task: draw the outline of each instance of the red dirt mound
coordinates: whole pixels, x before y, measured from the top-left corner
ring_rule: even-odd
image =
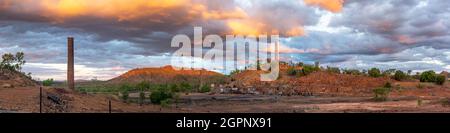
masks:
[[[19,87],[34,86],[38,86],[38,83],[23,74],[19,72],[6,70],[0,70],[0,88],[12,88]]]
[[[244,71],[239,73],[232,76],[232,80],[231,87],[234,87],[245,90],[255,90],[260,92],[263,94],[272,94],[293,95],[297,95],[306,93],[310,93],[314,95],[348,96],[365,96],[372,95],[372,89],[383,86],[387,82],[393,82],[392,80],[386,77],[378,78],[374,78],[366,76],[360,75],[339,74],[322,71],[315,72],[310,74],[306,76],[291,76],[287,75],[285,70],[282,69],[280,72],[280,76],[278,80],[270,82],[263,82],[259,80],[260,74],[264,72],[260,71]]]
[[[176,70],[171,66],[166,66],[159,68],[140,68],[131,70],[120,76],[112,79],[107,82],[112,84],[123,83],[137,83],[143,81],[148,81],[154,83],[175,83],[184,82],[195,83],[199,82],[200,78],[206,81],[214,81],[225,80],[225,75],[215,72],[204,70]]]

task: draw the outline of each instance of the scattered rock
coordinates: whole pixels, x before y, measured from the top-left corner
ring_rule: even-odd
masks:
[[[10,84],[6,83],[2,85],[2,88],[14,88],[14,86]]]

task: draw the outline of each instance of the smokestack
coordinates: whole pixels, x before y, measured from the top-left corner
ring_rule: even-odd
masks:
[[[74,79],[74,38],[72,37],[68,37],[68,55],[67,72],[67,78],[68,88],[72,90],[74,90],[75,86]]]

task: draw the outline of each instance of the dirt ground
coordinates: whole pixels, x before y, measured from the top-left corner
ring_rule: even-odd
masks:
[[[382,102],[376,102],[372,100],[370,96],[290,96],[268,95],[219,94],[193,93],[188,95],[182,94],[178,102],[165,107],[151,104],[145,104],[141,106],[135,103],[125,103],[115,97],[104,94],[82,94],[72,91],[57,89],[43,88],[43,111],[45,113],[62,113],[66,112],[77,113],[109,113],[109,100],[111,100],[112,113],[131,112],[145,112],[156,113],[160,112],[169,113],[183,112],[187,113],[192,112],[200,112],[204,113],[213,112],[253,112],[257,113],[262,112],[297,113],[326,113],[331,112],[344,113],[379,112],[450,112],[450,107],[445,106],[442,101],[450,97],[450,92],[447,85],[443,87],[437,87],[434,85],[423,85],[423,88],[417,88],[417,83],[402,82],[393,85],[398,87],[393,90],[388,101]],[[4,88],[0,89],[0,112],[39,112],[39,87],[20,87],[18,88]],[[50,95],[57,95],[62,101],[61,105],[56,104],[46,97]]]

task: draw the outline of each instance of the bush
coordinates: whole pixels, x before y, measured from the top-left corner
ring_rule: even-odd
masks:
[[[242,71],[237,69],[235,70],[234,70],[230,72],[230,75],[234,75],[242,72]]]
[[[447,77],[443,75],[438,75],[436,78],[436,84],[441,85],[443,85],[447,79]]]
[[[122,84],[119,89],[119,90],[123,92],[126,91],[132,91],[133,89],[133,87],[131,85],[127,84]]]
[[[426,86],[424,84],[420,83],[416,86],[416,87],[420,89],[422,89]]]
[[[302,71],[301,70],[302,73],[300,74],[304,75],[308,75],[313,72],[318,71],[320,71],[320,68],[310,65],[304,65]]]
[[[167,107],[171,104],[173,100],[171,99],[164,99],[166,100],[162,100],[160,103],[161,106],[163,107]]]
[[[43,86],[50,86],[54,84],[54,80],[52,79],[47,79],[43,81]]]
[[[397,69],[390,69],[383,71],[382,76],[390,76],[394,74],[395,74],[396,70]]]
[[[381,71],[377,68],[371,68],[368,72],[369,76],[372,77],[380,77],[381,75]]]
[[[373,91],[375,95],[373,99],[377,101],[386,101],[391,90],[389,89],[391,88],[380,87],[382,88],[377,88],[373,90]]]
[[[136,88],[140,91],[144,91],[149,89],[150,87],[151,86],[149,82],[143,81],[139,83],[136,85]]]
[[[152,103],[157,104],[161,104],[161,102],[165,100],[172,99],[174,95],[173,94],[173,93],[166,88],[162,88],[152,92],[150,95],[150,99]]]
[[[386,82],[384,86],[384,88],[392,88],[392,86],[390,82]]]
[[[339,68],[335,67],[330,67],[328,65],[326,71],[331,73],[335,73],[340,74],[341,73]]]
[[[179,86],[175,84],[171,84],[170,86],[169,84],[169,89],[173,92],[179,92],[182,90],[178,87]]]
[[[129,94],[128,90],[125,90],[121,92],[122,96],[121,97],[124,102],[128,102]]]
[[[363,73],[356,69],[347,69],[343,70],[344,75],[345,74],[356,75],[362,75]]]
[[[427,71],[422,73],[420,76],[420,82],[435,82],[436,80],[436,76],[435,72],[431,70],[432,71]]]
[[[139,103],[142,105],[144,103],[145,99],[145,94],[142,90],[139,94]]]
[[[394,75],[394,79],[398,81],[401,81],[406,79],[407,77],[407,75],[403,72],[401,70],[397,70]]]
[[[184,82],[180,84],[180,90],[184,92],[188,92],[192,91],[193,88],[191,84]]]
[[[441,100],[440,101],[442,106],[445,107],[449,107],[450,105],[450,98],[446,98]]]
[[[208,85],[202,85],[199,92],[202,93],[210,92],[211,90],[210,86]]]
[[[287,70],[287,74],[291,76],[295,76],[297,73],[297,69],[296,71],[294,67],[289,67]]]

